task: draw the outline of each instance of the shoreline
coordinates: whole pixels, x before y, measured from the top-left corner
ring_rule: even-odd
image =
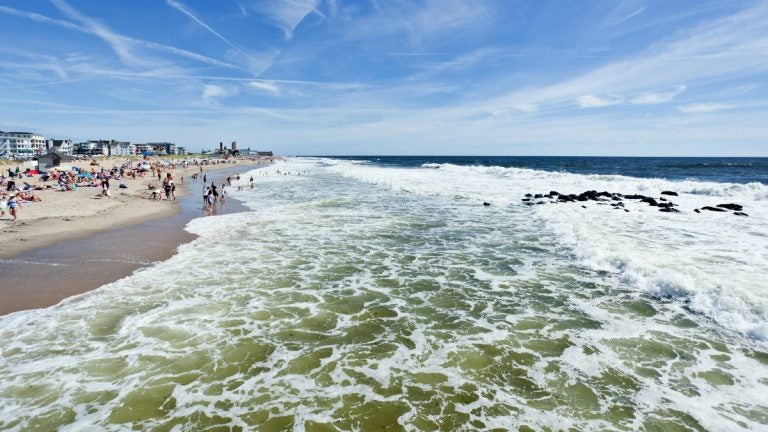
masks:
[[[193,192],[196,186],[202,187],[202,179],[190,179],[179,189],[176,201],[162,201],[163,207],[148,215],[142,212],[112,219],[102,226],[96,221],[107,218],[104,213],[81,217],[79,224],[90,224],[86,228],[65,231],[53,239],[38,238],[33,241],[26,242],[11,255],[4,246],[0,259],[0,272],[3,282],[0,286],[0,316],[25,310],[49,307],[71,296],[84,293],[127,276],[139,269],[169,258],[175,253],[180,245],[194,240],[196,236],[183,230],[187,223],[196,217],[232,213],[248,210],[238,201],[230,197],[225,204],[217,204],[211,213],[202,210],[198,199]],[[204,173],[218,184],[224,183],[227,175],[233,176],[267,165],[262,163],[249,163],[216,167]],[[162,204],[145,199],[152,207]],[[49,218],[37,219],[37,224],[45,223]],[[23,227],[32,230],[35,226],[30,224]],[[70,222],[58,221],[54,226]]]

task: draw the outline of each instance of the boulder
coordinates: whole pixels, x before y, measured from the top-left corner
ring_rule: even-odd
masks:
[[[550,191],[548,195],[551,197],[555,196],[559,196],[560,194],[558,192],[554,191]]]
[[[748,217],[749,215],[743,212],[735,212],[732,214],[739,216],[746,216]]]
[[[698,209],[694,209],[695,214],[696,213],[700,213],[700,210]]]
[[[706,206],[701,208],[703,209],[701,210],[706,210],[716,212],[725,212],[726,210],[722,208],[716,207]]]
[[[641,200],[641,202],[643,202],[647,203],[652,206],[657,206],[659,205],[657,201],[655,199],[648,197],[643,197]]]
[[[678,193],[673,191],[663,191],[662,190],[661,195],[678,196]]]
[[[483,206],[489,206],[492,205],[488,202],[483,202]]]
[[[735,211],[739,211],[743,210],[743,206],[738,204],[730,203],[726,204],[718,204],[717,207]]]
[[[677,213],[680,211],[676,209],[671,207],[663,207],[658,210],[661,212],[673,213]]]

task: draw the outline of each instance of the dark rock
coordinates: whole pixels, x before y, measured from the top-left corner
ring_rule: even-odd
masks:
[[[585,209],[588,208],[586,206],[582,205],[581,207]]]
[[[647,203],[652,206],[657,206],[659,205],[657,201],[655,199],[648,197],[643,197],[641,200],[641,202],[643,202]]]
[[[700,213],[700,210],[698,209],[694,209],[695,214],[696,213]]]
[[[626,209],[623,210],[626,212],[630,212],[630,210]]]
[[[544,195],[540,194],[536,194],[535,193],[534,198],[539,199],[544,197]]]
[[[648,198],[643,195],[635,194],[631,194],[633,195],[625,195],[624,198],[629,199],[641,199]]]
[[[678,196],[678,193],[673,191],[663,191],[662,190],[661,195]]]
[[[489,206],[492,205],[488,202],[483,202],[483,205],[485,206]]]
[[[667,201],[667,199],[662,197],[661,198],[660,196],[659,201]]]
[[[533,197],[533,195],[529,193],[525,194],[525,198],[526,197],[528,198]]]
[[[589,190],[591,191],[586,191],[578,195],[577,200],[580,201],[584,201],[591,200],[596,201],[598,200],[600,195],[599,196],[598,192],[594,190]]]
[[[680,211],[676,209],[671,207],[663,207],[658,210],[661,212],[673,213],[677,213]]]
[[[559,196],[560,194],[558,192],[554,191],[550,191],[548,195],[551,197],[555,196]]]
[[[746,216],[748,217],[749,215],[743,212],[735,212],[732,214],[739,216]]]
[[[606,191],[603,191],[597,194],[597,195],[601,197],[605,197],[609,198],[612,197],[612,194]]]
[[[743,206],[737,204],[731,203],[727,204],[718,204],[717,207],[735,211],[739,211],[743,210]]]
[[[706,210],[716,212],[725,212],[726,210],[722,208],[707,206],[703,207],[702,206],[702,210]]]

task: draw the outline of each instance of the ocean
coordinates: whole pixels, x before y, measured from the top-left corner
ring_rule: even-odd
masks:
[[[768,430],[768,158],[324,157],[298,157],[246,173],[229,193],[250,211],[191,220],[186,229],[200,237],[180,247],[176,255],[115,282],[46,309],[19,312],[0,318],[0,430],[155,430],[159,431],[244,430],[346,431],[399,430],[639,430],[720,431]],[[634,199],[558,203],[549,196],[523,201],[526,194],[578,194],[590,190],[643,195],[676,204],[676,214]],[[742,204],[744,216],[700,209],[730,203]]]

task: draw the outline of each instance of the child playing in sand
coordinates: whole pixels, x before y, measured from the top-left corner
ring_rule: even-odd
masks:
[[[0,199],[0,216],[4,216],[6,211],[8,207],[8,200],[7,198],[4,194]]]

